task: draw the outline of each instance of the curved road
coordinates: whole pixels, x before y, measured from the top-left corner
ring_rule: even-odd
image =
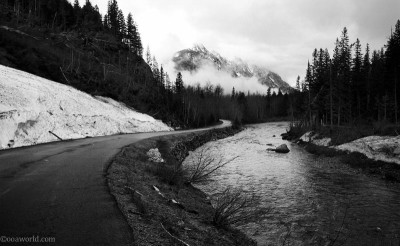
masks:
[[[184,131],[143,133],[90,138],[68,141],[50,143],[28,147],[0,151],[0,237],[32,236],[47,237],[54,237],[57,245],[132,245],[133,240],[131,229],[117,206],[115,199],[110,194],[105,176],[107,167],[111,158],[119,152],[123,147],[141,140],[153,137],[165,135],[189,133],[211,129],[211,128]],[[223,124],[212,128],[221,128],[230,126],[230,122],[224,120]]]

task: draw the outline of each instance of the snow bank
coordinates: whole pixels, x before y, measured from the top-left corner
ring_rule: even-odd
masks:
[[[312,143],[316,145],[323,146],[329,146],[331,142],[331,139],[329,138],[318,138],[318,134],[316,134],[312,131],[305,133],[304,135],[300,137],[300,141],[301,140],[305,142],[309,142]]]
[[[172,129],[160,121],[155,119],[148,115],[137,112],[120,103],[109,98],[99,97],[93,97],[69,86],[58,83],[21,71],[13,69],[0,65],[0,149],[30,145],[59,140],[48,131],[51,131],[63,139],[74,139],[87,137],[109,135],[121,133],[127,133],[161,131],[171,131]]]
[[[312,132],[308,132],[299,139],[305,142],[309,142],[321,146],[329,146],[332,148],[348,152],[356,152],[361,153],[365,155],[369,158],[374,160],[378,160],[386,162],[390,162],[400,164],[400,136],[392,137],[394,136],[370,136],[355,140],[354,141],[336,146],[330,146],[330,138],[315,139],[319,135]]]
[[[337,146],[335,148],[346,151],[351,152],[358,152],[363,154],[370,158],[375,160],[379,160],[387,162],[392,162],[400,165],[400,136],[393,137],[389,136],[369,136],[364,138],[358,139],[354,141]]]

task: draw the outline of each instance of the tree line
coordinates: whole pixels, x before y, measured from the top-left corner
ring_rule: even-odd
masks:
[[[0,20],[3,24],[16,27],[35,35],[43,35],[40,39],[28,39],[22,36],[1,30],[0,45],[8,51],[6,57],[13,57],[6,64],[52,80],[71,85],[90,94],[111,97],[163,121],[174,127],[200,127],[215,123],[221,118],[233,120],[238,124],[264,121],[272,117],[284,117],[289,113],[290,97],[279,92],[270,90],[266,95],[235,91],[226,92],[214,81],[215,85],[210,83],[205,86],[187,84],[180,72],[173,81],[148,48],[143,61],[143,50],[137,26],[130,13],[125,18],[116,0],[109,0],[106,14],[102,17],[97,6],[93,6],[89,0],[81,7],[77,0],[72,5],[66,0],[47,1],[9,0],[0,3],[2,13]]]
[[[264,122],[272,118],[283,118],[289,116],[291,111],[292,100],[289,94],[283,94],[279,89],[277,93],[269,88],[266,95],[255,93],[236,91],[233,86],[231,94],[226,93],[216,80],[213,84],[210,82],[203,86],[198,83],[194,85],[185,84],[181,71],[177,73],[175,81],[172,82],[167,72],[164,72],[163,66],[158,64],[157,59],[151,55],[149,47],[147,47],[146,56],[146,61],[151,68],[156,84],[159,95],[155,100],[166,107],[166,111],[173,115],[172,119],[178,119],[184,127],[201,127],[216,123],[220,119],[227,119],[233,121],[236,125],[240,125],[244,123],[251,123]]]
[[[362,123],[366,124],[376,121],[388,121],[398,124],[398,104],[400,97],[398,92],[400,85],[400,20],[398,20],[384,47],[378,50],[371,51],[367,43],[364,50],[358,38],[351,44],[347,28],[343,29],[340,38],[336,38],[335,47],[331,56],[327,49],[315,49],[312,54],[312,60],[308,62],[305,77],[303,83],[298,76],[296,87],[296,91],[293,96],[296,103],[295,111],[308,122],[315,124],[340,125]]]
[[[123,12],[119,8],[116,0],[109,0],[107,12],[102,18],[97,5],[93,6],[90,0],[85,0],[85,4],[81,7],[79,1],[75,0],[73,4],[66,0],[53,0],[49,1],[41,0],[5,0],[1,7],[5,8],[12,9],[15,14],[17,23],[27,23],[31,26],[45,26],[54,31],[67,31],[74,30],[84,32],[107,32],[113,34],[117,41],[128,45],[131,50],[142,56],[143,50],[139,31],[131,13],[129,13],[125,19]]]

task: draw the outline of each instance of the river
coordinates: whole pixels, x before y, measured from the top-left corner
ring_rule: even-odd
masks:
[[[318,157],[307,152],[299,146],[281,139],[280,134],[285,132],[288,123],[280,122],[251,125],[245,130],[231,137],[208,143],[204,147],[209,149],[211,155],[225,159],[237,158],[222,168],[215,176],[214,181],[198,186],[202,190],[211,195],[230,186],[243,188],[245,192],[249,190],[253,190],[262,197],[262,206],[270,207],[271,211],[261,223],[252,223],[239,227],[260,245],[400,245],[400,184],[393,184],[375,177],[368,176],[340,162],[338,157]],[[281,154],[265,150],[286,142],[291,151],[287,154]],[[194,156],[192,152],[184,162],[188,162]]]

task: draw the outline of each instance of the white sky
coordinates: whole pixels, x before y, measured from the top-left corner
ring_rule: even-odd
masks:
[[[340,36],[343,27],[347,26],[351,43],[359,37],[364,51],[366,43],[370,43],[371,49],[380,49],[386,42],[392,27],[400,17],[400,0],[240,0],[118,0],[119,7],[123,10],[125,18],[130,11],[135,21],[138,25],[144,48],[149,45],[152,54],[155,55],[160,64],[167,64],[175,52],[190,47],[197,43],[202,44],[211,50],[215,50],[225,57],[232,59],[236,57],[242,58],[250,63],[256,63],[265,66],[281,75],[289,84],[294,85],[297,75],[304,77],[307,61],[315,48],[327,48],[332,53],[335,39]],[[97,4],[102,15],[106,12],[108,0],[91,0],[93,5]],[[176,78],[170,71],[171,79]],[[85,0],[80,0],[82,5]]]

